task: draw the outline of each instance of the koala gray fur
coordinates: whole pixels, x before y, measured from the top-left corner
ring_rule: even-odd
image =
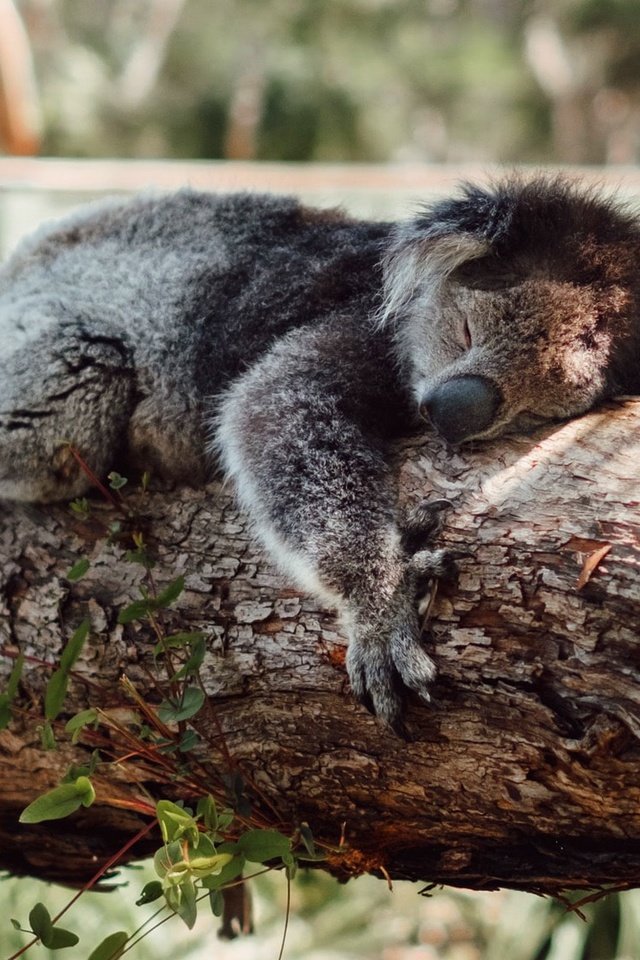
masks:
[[[487,188],[471,186],[400,224],[356,221],[337,212],[306,209],[293,198],[246,195],[219,196],[191,191],[100,203],[69,216],[24,241],[0,271],[0,497],[44,502],[83,494],[88,484],[64,442],[71,442],[99,475],[124,462],[152,471],[165,482],[201,484],[222,462],[269,553],[299,584],[339,611],[349,636],[347,667],[355,696],[400,733],[405,687],[426,699],[435,668],[422,644],[415,600],[420,579],[442,574],[447,557],[403,529],[396,502],[390,441],[417,428],[418,410],[449,443],[458,443],[581,413],[605,397],[638,391],[640,383],[639,227],[636,219],[613,204],[560,179],[509,179]],[[436,525],[428,509],[423,517],[426,533]]]

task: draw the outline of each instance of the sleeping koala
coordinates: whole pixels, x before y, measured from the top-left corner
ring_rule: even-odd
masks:
[[[581,413],[606,396],[637,391],[640,385],[640,227],[631,215],[561,179],[513,180],[487,188],[471,186],[400,224],[355,221],[335,212],[305,209],[295,199],[252,195],[217,196],[190,191],[100,203],[41,230],[23,243],[0,271],[0,497],[41,502],[78,496],[88,485],[63,441],[71,442],[98,474],[125,460],[171,483],[203,483],[221,462],[271,557],[304,588],[338,610],[349,638],[347,666],[354,695],[399,733],[406,687],[426,699],[435,668],[422,644],[415,600],[419,580],[441,574],[447,560],[441,549],[417,549],[416,529],[404,529],[398,513],[390,448],[392,440],[415,429],[420,414],[449,443],[456,444]],[[428,510],[423,518],[427,531],[436,525]]]

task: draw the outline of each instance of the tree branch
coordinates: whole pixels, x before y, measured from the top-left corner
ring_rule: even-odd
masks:
[[[343,828],[350,847],[332,855],[329,866],[340,875],[382,869],[395,877],[482,888],[506,886],[542,892],[607,884],[634,885],[640,872],[640,662],[638,643],[640,616],[640,524],[637,471],[640,447],[640,402],[628,400],[530,438],[515,438],[460,451],[448,450],[435,438],[403,446],[400,497],[407,504],[425,496],[452,500],[441,540],[464,555],[455,580],[440,586],[433,610],[430,641],[439,670],[431,707],[412,702],[407,719],[414,739],[405,744],[386,731],[348,696],[341,637],[331,616],[278,577],[256,547],[229,491],[218,486],[149,495],[138,507],[158,562],[153,575],[160,586],[183,573],[187,588],[167,617],[167,629],[204,630],[210,639],[201,674],[210,707],[197,718],[208,749],[193,755],[193,782],[219,786],[230,765],[253,782],[256,816],[288,829],[305,820],[319,839],[337,847]],[[151,704],[160,698],[150,679],[156,638],[145,624],[118,625],[117,612],[135,596],[141,568],[122,559],[122,547],[104,542],[104,525],[114,520],[114,508],[97,503],[89,520],[78,519],[65,507],[3,507],[0,535],[1,649],[34,657],[25,673],[15,724],[0,736],[0,866],[81,884],[145,819],[126,806],[189,790],[167,784],[149,764],[122,765],[120,775],[98,780],[98,804],[46,829],[16,825],[15,814],[39,793],[56,783],[73,752],[70,746],[49,754],[38,749],[39,703],[48,674],[41,661],[55,664],[64,640],[83,617],[90,615],[94,631],[74,674],[68,712],[98,705],[125,727],[132,708],[118,680],[123,671]],[[73,585],[64,576],[82,554],[91,558],[91,570]]]

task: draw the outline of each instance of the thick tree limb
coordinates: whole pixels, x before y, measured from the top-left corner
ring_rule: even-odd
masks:
[[[456,581],[441,586],[434,606],[431,643],[439,671],[431,707],[413,703],[408,714],[414,741],[406,745],[384,730],[349,697],[341,660],[342,644],[332,617],[279,578],[257,550],[229,492],[218,487],[150,495],[142,507],[159,560],[154,575],[160,584],[184,572],[188,585],[167,625],[204,630],[212,637],[202,676],[215,714],[204,711],[201,726],[213,743],[206,758],[221,772],[229,768],[224,749],[259,789],[258,810],[274,819],[273,807],[285,828],[305,819],[320,839],[337,845],[343,827],[353,853],[331,860],[336,873],[381,868],[392,876],[483,888],[501,885],[546,892],[604,884],[635,885],[640,876],[640,402],[628,400],[532,438],[517,438],[470,450],[448,452],[436,438],[405,447],[400,492],[406,502],[429,495],[453,500],[442,541],[465,553]],[[80,521],[63,506],[38,508],[6,505],[1,516],[2,645],[8,654],[18,648],[31,657],[54,664],[63,639],[87,612],[95,629],[73,681],[68,712],[99,704],[124,719],[129,705],[118,682],[123,670],[150,702],[158,699],[148,676],[154,638],[144,625],[118,626],[117,611],[135,594],[141,568],[118,558],[122,551],[96,536],[96,520]],[[96,806],[45,828],[16,826],[15,817],[23,806],[58,779],[70,752],[43,753],[37,747],[36,723],[47,670],[32,662],[26,672],[15,727],[0,735],[0,866],[78,883],[146,821],[135,813],[104,804],[144,800],[143,785],[157,797],[173,795],[152,770],[137,769],[145,784],[130,782],[131,766],[109,783],[99,780]],[[85,579],[70,585],[64,575],[80,555],[90,556],[92,566]],[[114,510],[98,504],[93,515],[110,523]],[[155,840],[135,849],[141,855]]]

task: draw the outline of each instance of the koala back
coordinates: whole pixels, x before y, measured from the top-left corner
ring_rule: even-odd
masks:
[[[391,225],[356,221],[334,210],[310,210],[291,197],[238,194],[219,195],[183,189],[173,194],[147,194],[135,198],[103,201],[80,210],[28,237],[0,269],[0,412],[33,407],[42,413],[39,433],[76,441],[97,460],[98,435],[106,432],[88,418],[82,430],[66,409],[63,396],[81,397],[83,372],[92,366],[92,392],[103,395],[104,417],[108,417],[111,388],[119,379],[118,425],[106,434],[122,436],[126,460],[169,481],[204,481],[212,468],[206,445],[219,396],[290,331],[323,323],[369,325],[379,305],[382,277],[381,258]],[[49,497],[57,479],[49,477],[37,496]],[[53,437],[41,449],[54,447]]]
[[[138,367],[158,377],[185,359],[189,365],[189,381],[199,378],[210,393],[219,390],[221,381],[245,368],[280,334],[333,312],[361,309],[369,316],[375,309],[374,299],[379,295],[381,251],[390,225],[361,223],[333,211],[311,210],[293,198],[250,194],[212,194],[187,189],[171,194],[144,194],[135,198],[109,199],[83,208],[29,236],[0,269],[0,328],[8,338],[21,331],[32,337],[48,324],[79,323],[124,339],[140,360]]]

